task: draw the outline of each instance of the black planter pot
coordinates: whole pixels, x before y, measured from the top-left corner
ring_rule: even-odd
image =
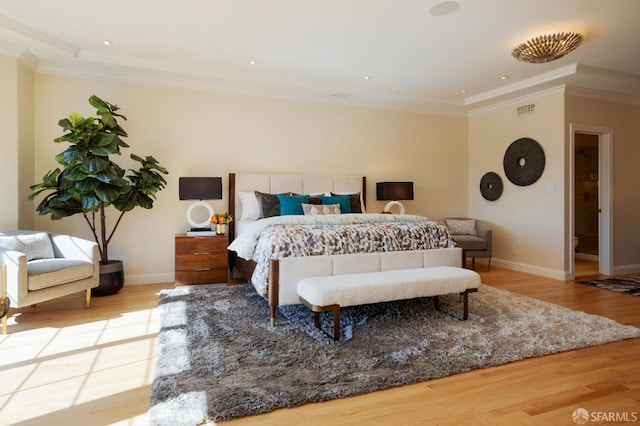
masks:
[[[106,296],[118,293],[124,284],[124,273],[122,260],[112,260],[105,264],[100,263],[100,276],[99,287],[93,288],[91,292],[92,296]]]

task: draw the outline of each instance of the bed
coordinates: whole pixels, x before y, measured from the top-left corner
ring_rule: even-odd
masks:
[[[275,306],[300,303],[295,288],[281,289],[271,273],[270,265],[273,260],[287,257],[321,256],[357,253],[435,249],[452,249],[456,246],[444,225],[421,216],[368,213],[366,209],[366,177],[352,176],[255,174],[230,173],[229,178],[229,211],[235,219],[229,226],[229,263],[232,270],[236,270],[255,287],[258,293],[269,300],[273,320]]]

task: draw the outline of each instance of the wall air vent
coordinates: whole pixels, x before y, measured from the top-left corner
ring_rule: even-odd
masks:
[[[517,107],[517,115],[518,117],[524,115],[533,114],[535,111],[535,104],[530,104],[524,105]]]
[[[349,98],[350,96],[348,93],[334,92],[330,94],[331,97],[340,98]]]

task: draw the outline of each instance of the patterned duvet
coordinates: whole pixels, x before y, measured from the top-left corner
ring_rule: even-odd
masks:
[[[242,233],[228,248],[237,252],[239,256],[256,261],[256,267],[252,276],[252,283],[260,295],[267,297],[268,291],[269,260],[285,257],[395,251],[400,251],[455,247],[447,228],[443,225],[420,216],[408,215],[357,214],[344,214],[342,215],[308,216],[283,216],[259,220]]]

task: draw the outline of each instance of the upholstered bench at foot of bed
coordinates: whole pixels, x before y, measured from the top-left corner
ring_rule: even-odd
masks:
[[[334,316],[333,340],[339,340],[340,334],[340,308],[342,307],[423,297],[434,297],[435,308],[438,309],[438,296],[447,294],[458,293],[463,297],[463,321],[468,318],[468,293],[477,291],[480,284],[480,277],[476,272],[458,267],[444,266],[405,269],[304,278],[297,284],[297,292],[301,302],[313,311],[315,325],[319,328],[319,313],[331,310]]]

